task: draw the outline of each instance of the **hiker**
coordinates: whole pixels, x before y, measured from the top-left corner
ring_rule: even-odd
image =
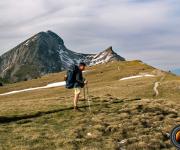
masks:
[[[86,64],[84,62],[80,62],[79,65],[80,66],[75,65],[71,65],[68,70],[67,73],[66,77],[65,75],[66,87],[68,89],[72,89],[73,87],[74,91],[74,97],[73,102],[74,106],[74,110],[78,110],[78,106],[77,105],[81,91],[81,87],[82,88],[88,83],[87,80],[86,81],[84,77],[83,79],[82,71],[85,70]]]

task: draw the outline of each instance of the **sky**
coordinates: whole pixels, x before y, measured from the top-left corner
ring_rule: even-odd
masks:
[[[114,51],[128,60],[139,59],[153,66],[166,70],[177,70],[180,66],[180,0],[17,0],[0,0],[0,55],[9,50],[33,35],[41,31],[45,31],[50,30],[58,34],[64,41],[67,48],[76,52],[89,53],[96,53],[105,49],[110,46],[113,46]]]

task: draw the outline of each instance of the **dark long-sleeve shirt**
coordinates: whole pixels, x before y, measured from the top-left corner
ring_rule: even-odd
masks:
[[[75,88],[79,87],[83,88],[81,87],[84,87],[84,83],[85,79],[83,77],[82,72],[77,65],[76,67],[75,65],[76,70],[76,74],[75,78],[76,76],[74,86]]]

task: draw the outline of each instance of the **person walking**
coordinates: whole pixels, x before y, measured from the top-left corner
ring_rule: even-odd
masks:
[[[74,95],[73,102],[74,110],[79,110],[78,107],[78,102],[81,91],[81,87],[82,89],[88,82],[83,76],[82,71],[84,71],[86,66],[87,65],[83,62],[80,62],[79,65],[75,65],[75,64],[72,65],[68,68],[66,76],[65,75],[66,87],[68,89],[74,89]]]

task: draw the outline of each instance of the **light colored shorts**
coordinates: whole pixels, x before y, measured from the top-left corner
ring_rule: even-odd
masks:
[[[80,94],[81,90],[81,88],[74,88],[74,93],[75,95]]]

